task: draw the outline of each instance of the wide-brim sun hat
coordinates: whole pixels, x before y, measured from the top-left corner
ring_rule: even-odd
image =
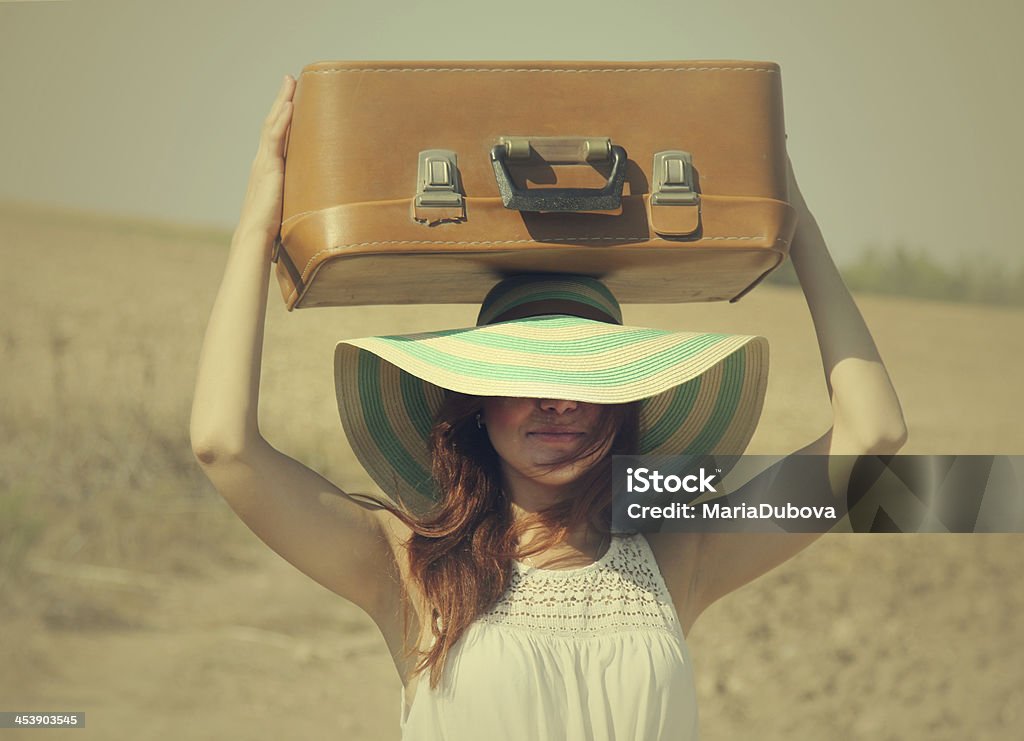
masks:
[[[498,283],[483,300],[476,326],[412,334],[341,340],[335,350],[335,386],[341,422],[356,457],[389,499],[422,514],[440,499],[431,475],[428,442],[435,415],[444,400],[445,389],[470,395],[554,399],[611,405],[639,401],[639,453],[654,455],[740,455],[748,444],[761,414],[768,376],[768,345],[765,337],[714,333],[670,331],[622,325],[621,308],[612,293],[597,279],[572,275],[519,275]]]

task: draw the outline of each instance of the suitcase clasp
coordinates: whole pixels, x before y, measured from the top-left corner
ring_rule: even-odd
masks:
[[[701,230],[701,210],[700,199],[690,153],[682,150],[665,150],[655,153],[652,174],[652,186],[648,204],[650,225],[654,232],[664,238],[691,238]]]
[[[696,205],[699,201],[699,195],[695,192],[692,161],[692,155],[688,152],[680,150],[667,150],[655,153],[652,173],[654,180],[651,192],[651,205]]]
[[[442,149],[421,150],[418,160],[417,191],[413,203],[413,218],[420,222],[435,223],[448,220],[461,220],[465,218],[464,201],[462,196],[457,164],[457,156],[454,151]]]

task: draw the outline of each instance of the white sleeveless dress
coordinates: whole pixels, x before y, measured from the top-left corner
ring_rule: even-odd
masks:
[[[677,615],[655,558],[643,534],[613,538],[605,555],[588,566],[566,570],[537,569],[515,561],[510,588],[491,611],[476,620],[451,650],[438,689],[429,689],[429,672],[421,673],[411,707],[407,709],[403,690],[401,722],[403,741],[519,741],[659,740],[690,741],[697,739],[698,718],[691,660]]]

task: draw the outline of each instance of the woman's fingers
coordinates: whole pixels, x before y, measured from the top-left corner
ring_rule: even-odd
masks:
[[[253,160],[240,221],[255,233],[264,233],[269,244],[280,229],[283,194],[283,184],[285,144],[294,106],[292,101],[297,85],[296,79],[287,74],[282,82],[270,111],[266,117],[261,128],[258,148]]]
[[[293,106],[292,101],[284,101],[279,111],[275,120],[267,133],[268,137],[268,146],[270,154],[276,157],[283,157],[284,151],[285,134],[290,123]]]
[[[297,82],[290,75],[286,75],[280,87],[276,98],[262,128],[257,158],[264,156],[275,158],[283,156],[283,145],[287,129],[291,119],[291,114],[293,107],[292,100]]]
[[[798,184],[796,178],[791,159],[787,158],[787,186],[790,204],[798,208],[803,208],[804,200]]]
[[[294,93],[294,86],[295,82],[290,75],[286,75],[280,87],[276,98],[270,112],[267,117],[265,123],[268,128],[272,126],[280,114],[286,102],[291,100]]]

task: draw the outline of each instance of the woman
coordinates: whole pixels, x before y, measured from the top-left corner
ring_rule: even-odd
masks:
[[[764,338],[669,333],[621,326],[617,303],[598,282],[574,277],[505,280],[485,300],[477,327],[402,338],[367,338],[340,344],[335,357],[339,410],[354,451],[392,501],[378,502],[347,494],[262,439],[257,424],[259,373],[271,251],[280,226],[285,142],[296,81],[287,76],[263,129],[238,227],[204,341],[191,422],[193,451],[211,481],[251,530],[296,567],[369,613],[386,639],[404,688],[404,738],[696,738],[695,692],[684,636],[707,605],[786,560],[808,545],[816,535],[612,534],[608,490],[610,455],[620,452],[743,452],[759,414],[767,375]],[[796,454],[893,453],[907,436],[900,406],[880,357],[790,173],[790,198],[801,219],[790,252],[814,320],[834,413],[832,426]],[[846,472],[833,467],[821,498],[843,489]],[[326,492],[338,496],[345,506],[327,508],[318,498]],[[572,365],[546,355],[565,351]],[[594,351],[614,347],[596,362]]]

